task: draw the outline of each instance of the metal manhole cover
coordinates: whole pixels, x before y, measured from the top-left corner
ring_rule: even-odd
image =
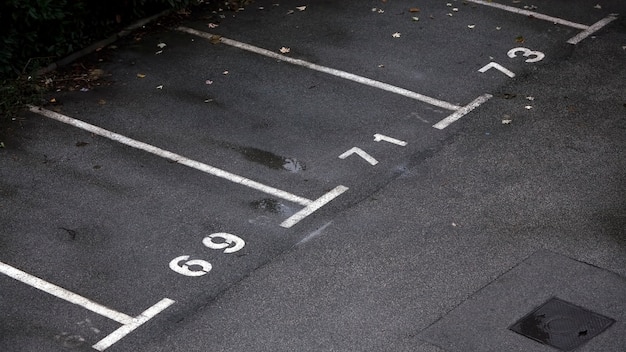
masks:
[[[605,330],[615,322],[614,320],[554,297],[509,327],[509,329],[522,335],[542,343],[556,348],[562,351],[570,351],[580,346],[593,338]]]

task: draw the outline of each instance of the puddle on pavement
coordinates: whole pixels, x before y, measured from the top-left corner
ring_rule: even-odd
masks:
[[[264,210],[269,212],[278,214],[282,214],[286,212],[286,206],[275,199],[269,198],[265,198],[263,199],[257,200],[250,203],[253,209],[257,209]]]
[[[290,172],[297,173],[306,170],[305,164],[294,158],[290,158],[278,155],[258,148],[238,146],[227,142],[215,142],[220,146],[228,148],[238,152],[249,161],[261,164],[272,169],[279,170],[285,170]]]

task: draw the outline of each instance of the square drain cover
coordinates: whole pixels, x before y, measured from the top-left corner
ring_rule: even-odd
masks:
[[[563,351],[570,351],[590,340],[605,330],[615,322],[614,320],[557,298],[553,297],[535,310],[512,325],[509,329],[522,335],[542,343],[556,348]]]

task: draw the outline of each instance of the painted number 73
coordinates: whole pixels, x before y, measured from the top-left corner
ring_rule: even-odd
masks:
[[[534,51],[527,48],[521,47],[517,47],[508,51],[506,55],[510,58],[518,57],[518,54],[521,54],[522,56],[528,58],[524,61],[528,63],[533,63],[538,62],[544,59],[545,54],[539,51]],[[491,62],[483,67],[478,71],[483,73],[492,68],[494,68],[512,78],[515,77],[515,73],[514,73],[501,65],[495,62]]]

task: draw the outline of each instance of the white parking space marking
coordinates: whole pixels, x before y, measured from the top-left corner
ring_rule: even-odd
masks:
[[[138,316],[130,323],[122,326],[91,347],[99,351],[103,351],[118,341],[161,312],[176,302],[168,298],[164,298],[156,304],[149,308]]]
[[[462,107],[451,103],[430,97],[402,88],[378,81],[343,71],[311,63],[306,61],[285,56],[266,49],[261,48],[217,35],[216,35],[182,26],[175,29],[176,30],[201,37],[213,41],[217,41],[235,47],[296,65],[308,68],[317,71],[325,73],[369,86],[387,91],[420,101],[428,104],[448,110],[455,111],[451,116],[456,116],[452,121],[456,121],[474,108],[467,110],[467,106]],[[480,97],[469,104],[475,104],[477,100],[483,101]]]
[[[291,227],[329,202],[349,189],[344,186],[337,186],[332,190],[327,193],[310,204],[283,222],[280,226],[287,228]]]
[[[478,4],[492,7],[518,14],[527,16],[531,16],[535,18],[547,21],[557,24],[565,25],[569,27],[586,30],[589,26],[573,22],[559,18],[550,16],[536,12],[518,8],[516,7],[505,5],[490,1],[478,0],[467,0],[471,2]]]
[[[121,327],[91,347],[100,351],[104,350],[130,333],[175,302],[169,298],[165,298],[145,311],[135,318],[125,314],[106,307],[77,294],[27,273],[2,262],[0,262],[0,272],[14,279],[66,301],[80,306],[123,325]]]
[[[272,58],[335,76],[387,91],[420,101],[438,107],[448,110],[459,110],[460,106],[444,101],[430,97],[402,88],[378,81],[343,71],[319,65],[313,63],[279,54],[272,51],[220,36],[186,27],[178,27],[177,30],[183,32],[201,37],[213,41],[218,40],[224,44]]]
[[[327,199],[330,192],[324,195],[315,201],[275,188],[229,172],[185,157],[143,142],[138,141],[85,122],[43,108],[30,105],[29,110],[34,113],[68,124],[126,145],[161,157],[192,168],[248,187],[285,200],[305,206],[305,209],[311,209],[310,206],[314,204],[320,204],[320,199]],[[286,222],[293,225],[305,217],[298,217],[298,221],[292,221],[295,215],[290,218]],[[335,197],[332,198],[322,204],[323,205],[327,203]],[[346,191],[349,188],[342,186],[338,186],[345,188]],[[308,212],[307,216],[311,214],[313,212]]]
[[[583,30],[583,31],[566,42],[570,44],[577,44],[581,41],[600,29],[617,18],[618,14],[612,14],[590,26],[583,24],[577,23],[548,15],[511,6],[501,4],[490,1],[478,0],[468,0],[469,2],[492,7],[518,14],[528,16],[535,18],[570,27]]]
[[[612,14],[599,21],[588,28],[574,37],[568,40],[567,43],[572,44],[576,44],[594,33],[614,20],[619,16],[615,14]]]
[[[476,99],[472,102],[451,115],[440,121],[432,127],[439,129],[443,129],[445,128],[479,106],[491,98],[492,98],[492,94],[484,94]]]
[[[121,324],[128,324],[132,322],[133,318],[127,315],[108,308],[63,288],[45,281],[39,278],[22,271],[0,261],[0,272],[12,278],[57,297],[69,302],[83,307],[109,319],[113,320]]]

